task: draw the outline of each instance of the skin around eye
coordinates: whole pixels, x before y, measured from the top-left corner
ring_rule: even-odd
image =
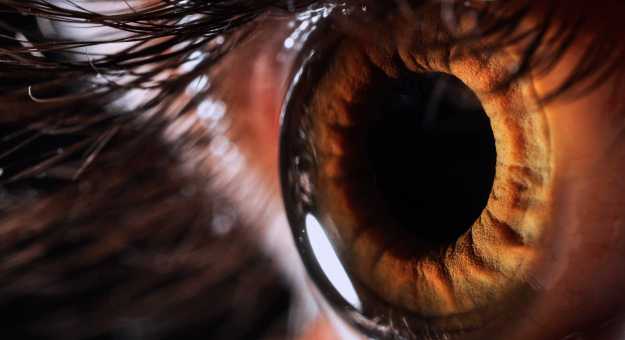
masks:
[[[436,51],[423,49],[410,33],[414,17],[385,23],[386,31],[373,28],[375,40],[360,40],[362,33],[340,41],[327,60],[320,62],[323,75],[317,78],[311,94],[305,102],[308,116],[301,127],[312,133],[311,142],[318,165],[313,199],[316,213],[355,282],[386,302],[418,315],[429,317],[429,325],[437,324],[431,318],[487,310],[489,305],[496,305],[507,321],[496,321],[474,334],[474,338],[496,338],[495,333],[511,339],[560,339],[575,333],[591,335],[591,329],[616,315],[623,304],[617,289],[623,282],[622,275],[614,271],[623,260],[623,247],[619,244],[623,227],[623,181],[620,175],[625,169],[622,102],[610,96],[620,80],[611,77],[600,87],[578,98],[549,102],[539,101],[569,75],[584,51],[584,39],[577,40],[558,64],[547,73],[537,72],[518,80],[507,89],[495,91],[497,85],[520,59],[516,49],[505,49],[488,58],[454,48]],[[371,88],[376,73],[392,78],[405,71],[401,67],[417,72],[442,72],[454,75],[476,93],[490,119],[497,146],[497,173],[490,200],[481,218],[454,245],[453,250],[431,262],[414,258],[410,261],[394,257],[386,251],[388,244],[387,219],[374,217],[377,211],[355,211],[354,197],[345,188],[355,175],[353,163],[358,159],[349,151],[353,130],[367,124],[368,115],[354,109]],[[426,22],[438,16],[430,12],[419,19]],[[477,317],[468,323],[477,326],[487,318]],[[479,265],[475,261],[476,247],[482,256]],[[392,31],[384,40],[384,32]]]
[[[289,22],[295,22],[291,15],[283,14],[259,20],[252,35],[228,54],[214,69],[215,87],[211,93],[227,105],[226,117],[229,121],[227,135],[243,156],[245,163],[238,175],[235,187],[240,183],[239,178],[247,178],[252,185],[247,185],[230,198],[236,201],[244,218],[252,221],[255,228],[255,239],[275,260],[292,286],[294,301],[291,307],[293,337],[299,339],[336,339],[341,337],[327,316],[321,315],[313,296],[304,271],[292,242],[282,208],[279,183],[278,156],[280,109],[288,88],[289,77],[294,66],[299,49],[285,49],[284,43],[294,31]]]

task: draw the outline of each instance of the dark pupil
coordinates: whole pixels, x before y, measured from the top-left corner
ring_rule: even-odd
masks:
[[[423,74],[411,73],[385,84],[387,100],[375,100],[381,104],[380,120],[371,125],[366,139],[368,158],[375,177],[374,182],[392,216],[397,219],[400,225],[420,240],[437,244],[451,242],[467,231],[486,205],[495,175],[496,152],[493,133],[488,118],[474,93],[457,78],[441,73],[431,73]]]

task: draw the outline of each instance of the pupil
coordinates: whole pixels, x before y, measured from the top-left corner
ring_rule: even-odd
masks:
[[[379,118],[371,124],[365,138],[366,155],[377,190],[391,215],[405,231],[422,241],[438,245],[453,242],[470,228],[486,205],[494,181],[496,157],[495,142],[488,118],[474,93],[456,77],[440,73],[419,73],[405,72],[408,74],[384,84],[385,90],[375,91],[385,97],[372,98],[370,107],[380,110]]]

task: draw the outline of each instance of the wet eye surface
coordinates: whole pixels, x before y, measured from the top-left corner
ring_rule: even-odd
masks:
[[[520,63],[514,49],[489,52],[488,57],[475,49],[430,43],[440,38],[434,27],[440,24],[440,12],[418,13],[387,21],[388,33],[376,26],[370,29],[375,45],[360,37],[367,34],[342,35],[331,28],[318,34],[324,43],[312,43],[288,95],[283,112],[280,166],[284,201],[297,246],[312,278],[324,297],[347,321],[368,335],[378,338],[421,339],[520,339],[560,339],[591,323],[593,309],[604,313],[619,302],[592,304],[588,281],[575,275],[572,264],[588,265],[595,245],[604,242],[606,218],[614,212],[599,207],[591,214],[596,218],[574,218],[575,223],[561,218],[591,209],[585,200],[569,201],[570,195],[593,176],[568,161],[585,158],[577,151],[588,147],[575,142],[565,121],[585,117],[589,126],[606,123],[599,113],[586,114],[588,107],[578,103],[563,108],[556,105],[542,106],[538,93],[554,81],[521,76],[505,87],[499,86]],[[575,292],[582,292],[574,299],[577,307],[560,315],[553,312],[571,307],[566,298]],[[622,197],[597,188],[593,193],[619,203]],[[614,177],[613,169],[598,165],[597,169],[606,179]],[[603,137],[580,132],[581,139],[599,141]],[[570,239],[575,232],[588,237],[576,245]],[[534,321],[541,316],[553,323],[547,326]],[[622,252],[615,250],[609,257],[617,261]],[[573,180],[563,174],[574,172],[580,176]],[[623,165],[618,155],[610,160]],[[580,250],[575,256],[570,247]]]
[[[438,337],[467,335],[470,331],[484,327],[498,314],[507,310],[531,294],[524,280],[525,271],[534,253],[529,244],[534,236],[528,230],[537,225],[525,219],[545,206],[539,199],[545,181],[539,163],[542,157],[549,158],[544,145],[530,146],[524,140],[533,126],[541,123],[541,115],[522,106],[516,109],[531,128],[521,126],[520,121],[505,121],[499,108],[510,98],[520,101],[528,99],[517,91],[509,92],[510,97],[479,98],[475,92],[453,73],[467,77],[456,69],[471,68],[461,62],[450,68],[425,67],[410,70],[400,61],[377,61],[357,46],[348,44],[335,47],[328,58],[310,62],[307,75],[323,75],[319,80],[302,83],[292,94],[284,122],[282,166],[287,208],[296,234],[313,267],[319,262],[320,275],[332,281],[336,274],[324,272],[324,255],[311,248],[311,223],[322,226],[350,278],[351,292],[337,291],[343,297],[356,295],[355,308],[371,319],[386,317],[385,324],[404,323],[406,334],[432,335]],[[535,148],[540,157],[528,158],[527,148]],[[504,153],[497,157],[495,137]]]

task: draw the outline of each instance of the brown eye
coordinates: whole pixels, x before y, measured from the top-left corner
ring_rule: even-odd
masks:
[[[530,280],[543,251],[541,241],[545,233],[550,203],[550,150],[545,118],[535,101],[531,86],[521,80],[503,90],[495,91],[495,85],[506,73],[507,55],[493,56],[488,64],[469,52],[447,61],[443,56],[453,52],[425,51],[409,46],[399,46],[395,52],[368,47],[350,40],[339,41],[318,51],[305,63],[287,101],[283,125],[281,160],[283,189],[287,211],[300,252],[312,276],[328,300],[345,312],[351,322],[373,335],[410,338],[493,337],[498,326],[512,327],[523,314],[523,306],[534,294]],[[330,266],[340,262],[340,275]],[[328,242],[332,247],[320,248],[318,242]]]
[[[313,131],[317,161],[320,167],[317,177],[324,197],[324,205],[340,214],[339,207],[332,203],[339,198],[345,200],[352,219],[359,225],[365,225],[384,213],[380,224],[384,224],[385,236],[407,236],[424,245],[436,247],[459,238],[478,217],[486,204],[493,183],[496,157],[494,139],[488,119],[475,95],[458,79],[448,74],[404,71],[394,79],[379,73],[379,79],[370,80],[370,87],[363,90],[343,108],[347,116],[360,120],[357,124],[342,126],[333,120],[333,111],[319,112]],[[323,102],[329,99],[320,92],[318,99]]]

